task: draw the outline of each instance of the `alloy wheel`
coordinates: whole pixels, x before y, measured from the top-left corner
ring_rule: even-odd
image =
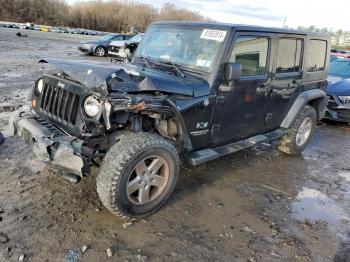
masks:
[[[105,55],[105,51],[104,48],[100,47],[98,47],[95,52],[97,56],[100,56],[101,57]]]
[[[137,163],[134,169],[131,173],[129,177],[126,190],[128,198],[133,204],[139,205],[143,205],[151,202],[155,200],[164,190],[168,182],[170,173],[169,165],[162,157],[158,156],[151,156],[144,159]]]
[[[308,139],[311,133],[312,129],[312,120],[310,117],[306,117],[302,122],[298,129],[296,137],[296,145],[300,147],[304,145]]]

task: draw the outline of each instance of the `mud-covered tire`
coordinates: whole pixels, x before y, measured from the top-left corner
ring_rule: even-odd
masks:
[[[102,202],[107,209],[116,215],[126,219],[131,218],[138,218],[147,216],[155,212],[165,203],[172,193],[175,187],[180,167],[180,161],[176,150],[173,145],[166,140],[158,136],[147,133],[133,133],[131,132],[121,135],[115,145],[110,148],[103,161],[97,179],[97,191]],[[152,156],[158,156],[164,160],[167,164],[168,171],[169,176],[164,184],[164,188],[154,200],[145,204],[137,204],[133,203],[127,190],[130,182],[130,177],[135,173],[136,167],[139,163]]]
[[[278,148],[280,151],[290,155],[297,155],[301,153],[301,152],[306,146],[309,143],[312,136],[314,132],[317,120],[317,117],[316,112],[314,108],[310,106],[305,106],[303,110],[302,110],[292,126],[286,135],[281,138],[279,142]],[[307,119],[311,119],[311,129],[310,133],[307,138],[302,144],[298,144],[297,142],[297,138],[298,132],[302,124]]]

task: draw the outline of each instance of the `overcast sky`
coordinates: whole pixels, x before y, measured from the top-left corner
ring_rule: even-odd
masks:
[[[346,30],[350,30],[350,23],[348,18],[350,15],[350,0],[339,0],[334,4],[325,0],[287,0],[230,0],[143,0],[138,2],[151,4],[160,7],[167,2],[172,3],[178,7],[182,7],[197,11],[203,15],[211,18],[217,21],[221,22],[267,26],[282,27],[286,17],[286,25],[295,28],[300,25],[305,26],[314,25],[321,28],[327,27],[333,30],[339,29]],[[70,3],[78,0],[66,0]],[[89,1],[87,0],[79,0],[82,1]]]

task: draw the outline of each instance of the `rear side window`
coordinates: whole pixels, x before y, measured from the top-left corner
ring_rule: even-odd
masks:
[[[326,56],[327,48],[327,42],[322,40],[310,40],[309,47],[309,52],[307,62],[306,64],[307,68],[307,72],[313,72],[324,71],[325,67]]]
[[[234,48],[230,58],[230,63],[240,63],[242,66],[242,76],[249,76],[264,75],[266,71],[267,59],[268,58],[269,40],[267,37],[247,36],[239,36],[234,44]]]
[[[290,73],[299,72],[301,68],[301,59],[303,44],[303,40],[301,39],[286,38],[282,38],[280,39],[279,40],[278,51],[276,67],[276,73]]]

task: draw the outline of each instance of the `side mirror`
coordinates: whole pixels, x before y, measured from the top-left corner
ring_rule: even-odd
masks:
[[[225,69],[225,75],[224,79],[228,82],[238,80],[241,78],[242,69],[242,65],[238,63],[227,63]]]

